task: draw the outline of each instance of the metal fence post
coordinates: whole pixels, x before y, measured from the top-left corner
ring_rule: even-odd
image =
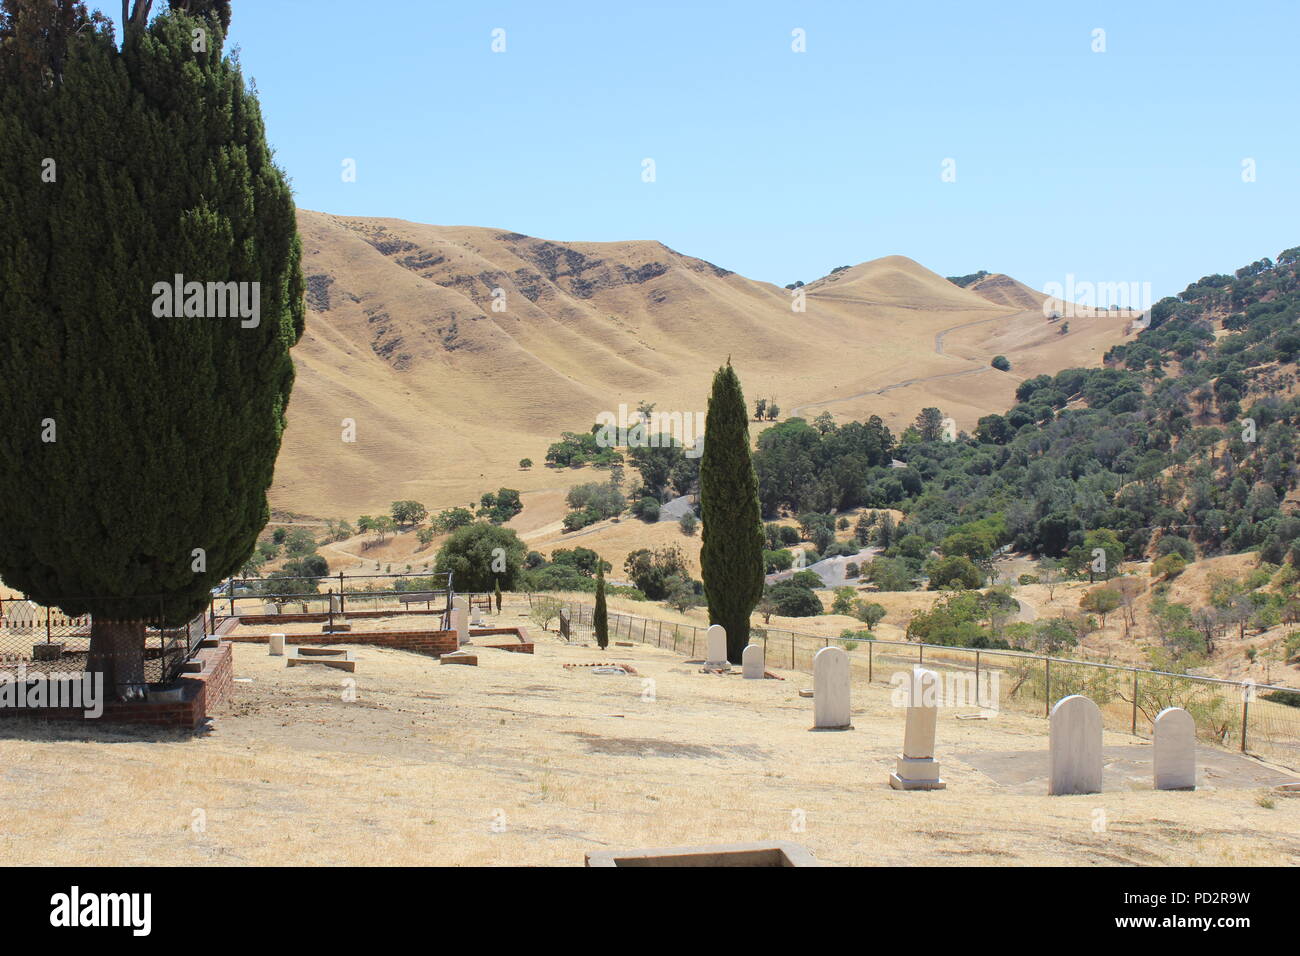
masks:
[[[1050,678],[1050,665],[1051,661],[1050,657],[1045,657],[1045,716],[1050,716],[1051,705],[1050,704],[1051,699]]]
[[[980,698],[980,651],[977,649],[975,653],[975,707],[981,707]]]
[[[791,670],[795,669],[795,636],[794,632],[791,632]]]
[[[234,592],[235,590],[234,579],[233,577],[228,580],[228,591],[230,611],[230,616],[235,617],[234,600]]]
[[[874,641],[868,641],[869,655],[868,653],[869,665],[869,683],[873,681],[873,675]]]
[[[342,570],[339,571],[339,583],[340,587],[339,592],[340,600],[339,605],[340,613],[346,613],[344,593],[344,579]]]
[[[1249,701],[1249,695],[1246,685],[1242,685],[1242,711],[1241,742],[1240,749],[1244,754],[1247,750],[1248,705]]]
[[[918,664],[923,666],[924,662],[924,644],[918,645],[919,653],[919,657]]]
[[[1131,733],[1136,736],[1136,728],[1138,704],[1139,686],[1139,672],[1135,667],[1133,677],[1131,727]]]

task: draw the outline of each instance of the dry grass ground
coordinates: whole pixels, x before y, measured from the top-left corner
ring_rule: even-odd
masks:
[[[0,727],[0,755],[6,799],[0,802],[0,846],[10,864],[351,864],[580,865],[586,850],[794,838],[832,864],[1092,864],[1300,864],[1300,801],[1257,787],[1168,794],[1129,788],[1090,796],[1051,798],[1000,784],[955,755],[980,755],[980,760],[1047,748],[1045,721],[1007,712],[989,720],[956,720],[962,710],[941,712],[937,750],[950,789],[931,793],[893,792],[885,783],[902,736],[902,717],[881,685],[855,685],[852,732],[810,733],[812,701],[798,697],[807,675],[758,682],[701,674],[677,655],[650,647],[568,647],[534,630],[536,656],[481,650],[478,668],[446,666],[415,654],[357,646],[356,701],[344,701],[345,674],[323,668],[288,668],[260,646],[235,646],[235,701],[215,716],[209,733],[194,738],[6,723]],[[638,676],[605,676],[561,666],[611,660],[630,662]],[[1107,746],[1132,745],[1135,738],[1107,733]],[[790,832],[800,810],[807,830]]]

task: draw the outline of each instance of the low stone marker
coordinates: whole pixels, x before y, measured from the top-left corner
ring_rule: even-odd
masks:
[[[484,627],[484,622],[482,616],[482,610],[477,606],[472,607],[471,620],[471,626],[476,627]]]
[[[724,627],[714,624],[709,627],[706,634],[707,645],[706,667],[716,669],[730,670],[730,665],[727,655],[727,635]]]
[[[458,651],[460,650],[441,655],[440,660],[440,664],[445,664],[477,666],[478,662],[477,655],[466,651]]]
[[[1083,794],[1100,792],[1102,788],[1102,716],[1097,704],[1082,695],[1071,695],[1062,699],[1053,707],[1050,717],[1049,744],[1050,750],[1049,795]]]
[[[851,729],[850,710],[850,664],[847,652],[841,646],[827,646],[818,651],[814,657],[814,729]]]
[[[1196,729],[1194,717],[1181,708],[1172,707],[1162,710],[1156,717],[1153,727],[1153,787],[1158,790],[1194,790],[1196,786]]]
[[[286,658],[286,666],[290,667],[300,664],[321,664],[331,668],[343,670],[349,672],[355,672],[356,664],[354,656],[351,651],[312,647],[305,647],[301,646],[296,648],[296,652]]]
[[[745,647],[742,656],[743,679],[763,679],[765,672],[765,658],[763,645],[751,643]]]
[[[269,647],[269,656],[284,656],[285,650],[286,634],[270,634],[268,645]]]
[[[457,634],[458,644],[464,644],[469,642],[470,638],[468,619],[467,598],[463,596],[458,596],[453,599],[451,618],[451,629]]]
[[[888,779],[892,788],[903,790],[934,790],[946,788],[946,782],[941,779],[939,763],[933,759],[940,687],[940,677],[936,672],[916,666],[913,670],[907,689],[906,717],[903,750],[897,759],[896,770]]]

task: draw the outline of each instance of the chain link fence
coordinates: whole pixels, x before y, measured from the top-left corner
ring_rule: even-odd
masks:
[[[37,672],[52,675],[83,673],[87,671],[92,631],[92,615],[71,616],[57,608],[41,605],[24,597],[0,598],[0,670],[12,674]],[[164,601],[160,600],[158,614],[139,623],[144,623],[143,684],[163,685],[173,680],[210,632],[206,614],[200,613],[183,625],[169,625]]]
[[[811,673],[813,658],[820,649],[834,644],[847,650],[854,679],[885,684],[919,664],[941,674],[951,698],[970,706],[1048,716],[1051,706],[1067,695],[1082,694],[1099,704],[1106,728],[1150,739],[1155,718],[1166,707],[1182,707],[1194,718],[1200,737],[1207,742],[1257,755],[1300,771],[1300,690],[1003,650],[977,649],[892,641],[820,637],[773,627],[752,627],[750,640],[764,645],[766,666]],[[609,640],[652,644],[699,660],[706,651],[706,627],[650,619],[611,610],[608,614]],[[572,638],[594,641],[591,605],[566,603]]]

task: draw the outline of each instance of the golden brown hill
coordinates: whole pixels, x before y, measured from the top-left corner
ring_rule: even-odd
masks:
[[[750,399],[771,398],[788,414],[830,411],[841,419],[877,414],[899,430],[925,405],[937,405],[968,429],[980,415],[1009,407],[1020,374],[990,370],[981,340],[1005,331],[1013,341],[996,343],[1016,365],[1015,338],[1042,351],[1035,329],[1043,317],[960,288],[908,258],[892,256],[844,269],[802,288],[804,312],[793,293],[648,241],[555,242],[489,228],[423,225],[392,219],[351,218],[303,210],[299,215],[309,307],[306,335],[294,351],[298,375],[272,497],[273,507],[300,514],[354,519],[358,513],[384,511],[395,498],[418,498],[432,509],[463,505],[504,484],[532,496],[605,477],[588,469],[558,472],[542,467],[547,446],[565,430],[584,430],[599,413],[650,400],[663,412],[703,413],[712,374],[730,356]],[[979,330],[958,352],[944,346],[946,334],[961,329]],[[1099,361],[1100,352],[1084,357],[1061,354],[1060,367]],[[1117,321],[1099,339],[1121,341],[1124,324]],[[345,419],[355,424],[355,441],[344,441]],[[529,471],[517,467],[523,457],[538,463]]]
[[[995,273],[983,277],[967,287],[968,290],[996,304],[1022,310],[1040,309],[1048,297],[1011,277],[1000,273]]]

